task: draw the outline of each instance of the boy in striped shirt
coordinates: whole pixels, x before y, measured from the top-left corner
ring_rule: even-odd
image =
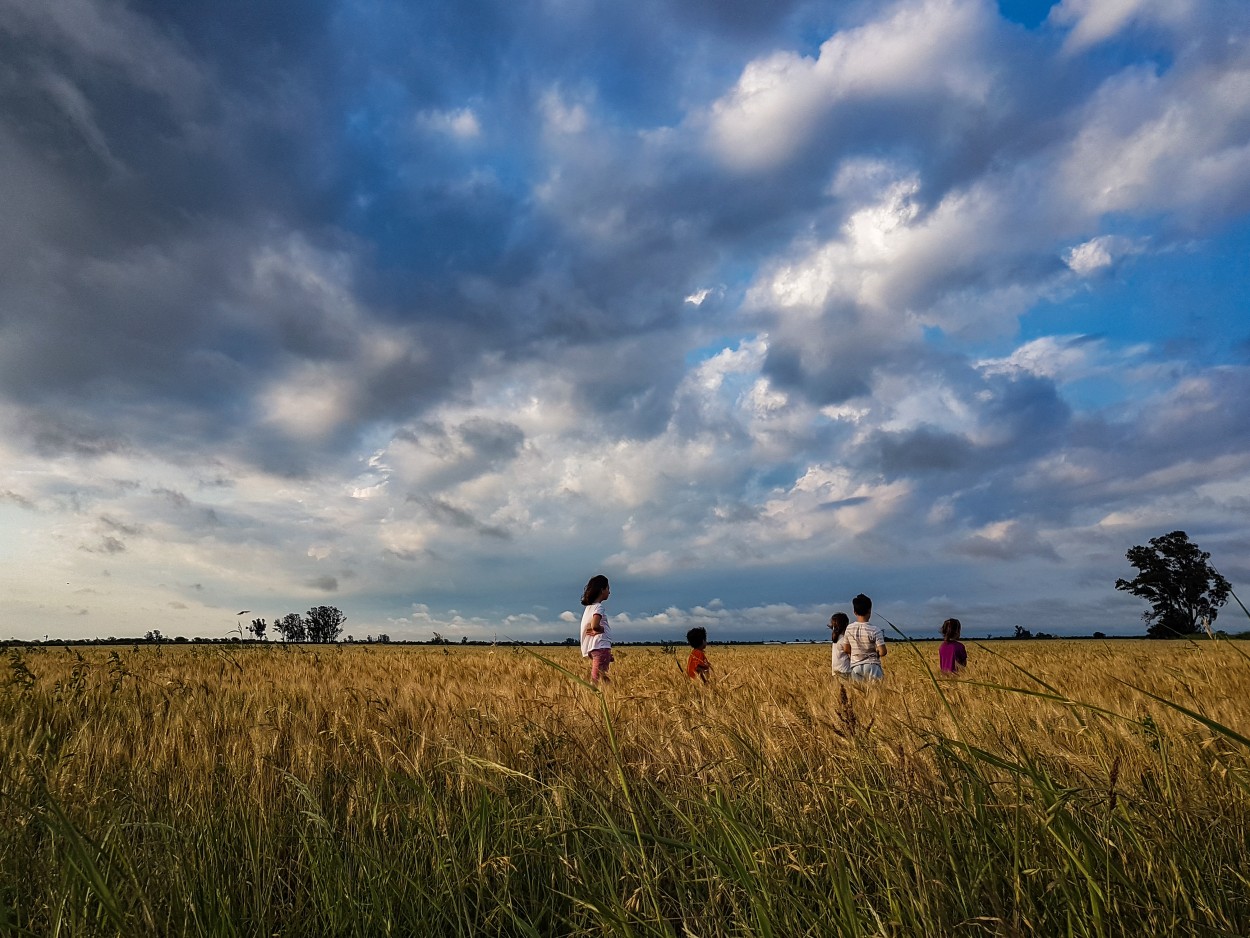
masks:
[[[885,676],[880,661],[887,653],[884,634],[880,628],[871,624],[872,600],[862,593],[853,598],[852,606],[857,620],[848,626],[842,637],[842,648],[850,657],[851,675],[860,680],[880,680]]]

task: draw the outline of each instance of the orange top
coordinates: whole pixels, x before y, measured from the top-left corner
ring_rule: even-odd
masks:
[[[687,676],[691,678],[708,673],[711,669],[703,649],[692,649],[688,658],[686,669]]]

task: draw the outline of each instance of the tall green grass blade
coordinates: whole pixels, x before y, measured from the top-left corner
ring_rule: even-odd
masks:
[[[120,933],[124,933],[132,926],[124,912],[119,898],[110,884],[99,862],[100,851],[78,829],[55,798],[45,790],[44,795],[49,826],[64,839],[68,852],[69,867],[86,886],[112,924]]]

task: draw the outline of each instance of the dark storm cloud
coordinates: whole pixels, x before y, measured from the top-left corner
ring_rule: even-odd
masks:
[[[1003,561],[1016,560],[1032,556],[1058,561],[1059,557],[1053,547],[1039,540],[1034,526],[1038,520],[1025,518],[1011,523],[999,536],[973,535],[956,544],[955,549],[958,553],[974,558]]]
[[[1063,399],[1052,379],[1025,374],[991,376],[986,382],[988,401],[983,412],[983,419],[995,438],[993,447],[999,454],[1010,453],[1013,458],[1024,459],[1050,449],[1060,440],[1072,416],[1071,406]]]
[[[0,90],[7,105],[0,150],[7,176],[24,181],[12,201],[33,237],[7,244],[7,268],[33,272],[0,292],[6,354],[0,380],[11,395],[30,398],[98,395],[179,397],[268,467],[307,471],[309,446],[346,447],[362,425],[419,411],[457,388],[483,354],[534,355],[553,337],[572,344],[672,328],[680,322],[680,298],[696,278],[715,276],[725,248],[767,252],[798,226],[835,227],[843,218],[822,194],[832,169],[848,154],[900,153],[920,171],[925,205],[1006,155],[1040,149],[1066,128],[1055,116],[1097,87],[1098,68],[1020,67],[1042,55],[1022,32],[984,16],[949,54],[984,54],[989,97],[959,97],[940,86],[852,95],[816,115],[786,171],[746,180],[682,145],[648,144],[616,127],[677,124],[670,90],[686,77],[743,61],[742,35],[755,30],[760,48],[789,43],[802,20],[795,4],[640,5],[593,16],[524,4],[426,4],[382,10],[366,5],[99,6],[83,1],[56,14],[35,3],[13,4],[0,24],[10,63]],[[244,403],[269,378],[298,361],[340,362],[358,376],[348,421],[316,443],[263,440]],[[866,374],[899,359],[878,341],[858,364],[826,338],[789,335],[782,329],[769,353],[768,375],[820,403],[842,402],[867,391]],[[584,387],[584,399],[594,411],[620,420],[622,434],[651,435],[666,423],[681,361],[629,360]],[[543,152],[537,100],[571,76],[593,84],[592,117],[614,146],[572,143],[565,158]],[[255,274],[256,259],[295,232],[310,248],[313,267],[343,257],[342,291],[358,305],[356,317],[343,317],[299,264]],[[414,131],[417,114],[468,106],[481,112],[481,139],[459,142]],[[361,369],[360,329],[394,324],[408,349],[389,365]],[[596,244],[546,217],[551,207],[588,220],[618,213],[629,238]],[[533,172],[548,158],[561,170],[551,205],[536,210],[529,192]],[[704,43],[696,69],[681,39],[695,20],[720,28],[726,44]],[[930,296],[985,283],[971,268],[925,279]],[[412,56],[410,36],[438,36],[433,54]]]
[[[485,418],[472,418],[456,426],[427,421],[398,429],[392,439],[413,446],[419,451],[436,459],[438,468],[424,474],[423,481],[433,489],[438,489],[476,478],[486,473],[502,471],[518,456],[525,442],[524,431],[509,422]]]
[[[307,581],[306,585],[314,589],[329,593],[338,591],[339,587],[338,579],[331,575],[322,575],[313,578]]]
[[[614,157],[578,148],[560,206],[587,217],[620,211],[630,240],[597,248],[562,235],[524,206],[514,176],[525,149],[505,155],[491,136],[460,154],[445,141],[419,140],[408,125],[420,110],[478,102],[484,121],[537,148],[537,132],[512,133],[526,119],[535,124],[534,100],[543,86],[595,61],[601,116],[660,117],[658,95],[685,66],[669,19],[635,14],[573,20],[564,40],[542,30],[521,30],[522,12],[506,5],[404,8],[384,22],[369,7],[346,5],[236,11],[244,28],[224,30],[222,14],[150,5],[127,9],[80,4],[75,9],[97,27],[87,42],[78,23],[24,6],[6,21],[5,35],[15,52],[8,79],[10,163],[37,177],[29,215],[43,236],[14,247],[11,269],[36,271],[0,297],[12,317],[36,326],[6,337],[5,386],[18,396],[95,394],[168,396],[220,417],[217,435],[252,437],[260,431],[237,418],[237,402],[292,360],[353,362],[360,326],[373,321],[403,324],[413,351],[362,379],[351,404],[354,418],[321,445],[347,445],[354,425],[401,415],[445,395],[480,353],[499,348],[515,354],[556,334],[566,341],[673,326],[691,272],[710,269],[721,243],[759,236],[764,247],[806,203],[844,150],[825,152],[804,169],[748,186],[675,149],[648,155],[624,134]],[[664,371],[625,359],[622,370],[587,385],[585,399],[595,410],[621,420],[622,432],[649,435],[665,424],[679,360]],[[362,299],[361,319],[339,317],[301,265],[254,267],[282,233],[267,226],[274,216],[305,235],[316,265],[342,253],[352,266],[341,287]],[[778,379],[833,401],[861,391],[860,383],[829,385],[847,369],[788,366],[783,339],[770,364]],[[244,445],[266,466],[300,471],[302,443],[253,441]],[[413,58],[398,38],[434,29],[444,38],[443,55]],[[466,292],[456,281],[486,275],[496,282],[490,297]],[[501,94],[508,77],[525,72],[529,101]],[[746,9],[717,9],[717,21],[745,26]],[[51,73],[63,103],[46,119]],[[464,158],[487,173],[466,188]],[[73,159],[46,164],[36,154],[50,148]],[[101,164],[101,140],[125,173]],[[882,145],[869,133],[862,147]],[[768,14],[780,26],[785,10]]]
[[[203,38],[197,25],[173,22],[173,10],[160,10],[153,20],[120,6],[77,3],[59,9],[9,4],[0,18],[0,40],[11,54],[0,78],[5,117],[0,127],[5,203],[11,206],[0,245],[6,268],[15,274],[0,291],[0,326],[5,338],[0,380],[8,394],[33,402],[50,395],[90,412],[90,397],[112,396],[115,410],[141,395],[177,397],[205,412],[227,410],[285,355],[350,358],[355,334],[331,320],[301,285],[276,275],[256,289],[251,265],[274,238],[265,216],[278,215],[297,228],[317,221],[315,189],[285,196],[305,176],[280,147],[256,154],[238,147],[262,123],[294,153],[316,153],[320,120],[286,122],[291,98],[279,63],[270,63],[275,83],[252,102],[242,99],[236,82],[259,81],[254,73],[218,72],[207,48],[196,50],[178,35]],[[366,418],[387,410],[380,398],[408,399],[442,385],[438,370],[426,363],[403,370],[422,379],[379,373],[363,397]],[[55,429],[40,432],[46,449],[82,449],[83,442]],[[314,107],[315,95],[294,95],[300,110]],[[232,61],[232,48],[218,45],[210,53]],[[312,74],[306,66],[293,77],[297,83]],[[108,140],[108,160],[102,162],[102,140]],[[308,22],[303,5],[294,23]]]
[[[484,537],[501,540],[509,540],[513,536],[506,528],[482,522],[465,509],[458,507],[443,499],[426,496],[412,495],[407,500],[421,507],[433,520],[459,530],[465,530]]]
[[[515,425],[501,421],[482,418],[473,418],[460,426],[460,437],[473,451],[477,456],[491,461],[495,464],[509,460],[516,456],[524,442],[524,433]]]
[[[801,337],[780,336],[770,345],[762,372],[780,387],[801,392],[810,400],[821,405],[842,403],[869,394],[873,369],[887,364],[893,356],[892,352],[875,344],[858,346],[848,341],[846,332],[837,331],[835,345],[826,343],[836,337],[833,329],[804,342]]]
[[[564,372],[574,384],[576,401],[588,411],[591,419],[609,426],[614,433],[626,438],[647,439],[661,433],[668,425],[674,409],[674,393],[685,369],[684,350],[672,336],[657,334],[634,338],[621,338],[609,345],[597,344],[562,355]]]
[[[879,432],[876,444],[880,449],[882,467],[887,479],[927,472],[955,470],[967,466],[973,455],[973,446],[964,438],[954,434],[941,432],[931,427],[922,427],[906,432]]]
[[[496,349],[522,355],[528,343],[671,325],[691,261],[713,249],[678,245],[670,232],[680,219],[664,201],[689,187],[620,176],[621,188],[587,190],[587,214],[629,206],[633,246],[601,252],[567,239],[524,204],[539,123],[534,104],[544,89],[594,63],[603,115],[661,118],[674,77],[687,67],[683,49],[650,38],[656,11],[577,19],[564,30],[531,29],[537,10],[490,3],[395,8],[386,18],[366,5],[232,5],[210,11],[157,4],[107,5],[82,1],[55,9],[32,3],[9,4],[0,18],[7,67],[1,73],[0,192],[10,209],[0,244],[11,277],[0,290],[1,384],[8,396],[92,422],[106,399],[112,421],[150,444],[162,437],[170,422],[139,399],[161,398],[199,413],[200,430],[219,440],[234,438],[262,466],[300,473],[312,464],[307,443],[262,438],[245,401],[295,361],[356,362],[361,327],[391,323],[410,349],[390,364],[360,374],[348,422],[317,445],[346,446],[364,422],[401,416],[437,400],[468,374],[479,354]],[[588,388],[591,404],[645,435],[663,423],[675,377],[648,382],[639,363],[629,362],[629,373]],[[415,114],[469,103],[481,110],[485,139],[463,147],[413,132]],[[342,297],[329,297],[301,263],[265,263],[287,251],[294,231],[307,249],[307,266],[343,261]],[[39,443],[47,452],[82,452],[117,444],[45,429]],[[440,54],[412,57],[406,35],[440,35]],[[487,299],[463,288],[475,276],[496,282]],[[718,23],[745,25],[746,7],[716,12]],[[344,298],[357,305],[356,316],[337,315]],[[519,92],[508,91],[518,73],[526,77]]]
[[[125,452],[131,449],[127,441],[95,426],[78,414],[56,414],[41,410],[28,411],[17,430],[29,439],[35,452],[41,455],[51,457],[67,454],[88,457],[93,457]]]
[[[96,542],[89,544],[85,544],[80,547],[82,551],[93,553],[116,554],[124,553],[127,549],[126,545],[123,541],[116,537],[109,535],[101,538]]]

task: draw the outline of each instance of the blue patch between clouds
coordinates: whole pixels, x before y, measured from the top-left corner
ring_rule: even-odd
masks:
[[[999,12],[1005,19],[1022,25],[1030,29],[1038,28],[1046,19],[1053,5],[1057,5],[1049,0],[999,0],[998,4]]]

